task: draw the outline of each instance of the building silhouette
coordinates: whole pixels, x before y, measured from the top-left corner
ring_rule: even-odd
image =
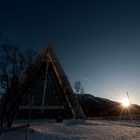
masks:
[[[37,56],[36,60],[29,66],[28,70],[25,75],[23,75],[19,84],[19,91],[14,96],[15,102],[9,107],[8,116],[6,116],[7,114],[3,112],[3,115],[7,117],[2,121],[7,121],[11,125],[13,121],[16,117],[21,118],[30,118],[28,117],[35,118],[56,118],[62,116],[60,117],[67,118],[85,118],[84,112],[83,111],[81,107],[78,103],[76,96],[72,89],[67,77],[55,53],[51,44],[49,44],[46,50],[44,50],[41,54]],[[10,99],[5,98],[2,100],[7,100],[7,105],[8,103],[8,99],[10,103]]]

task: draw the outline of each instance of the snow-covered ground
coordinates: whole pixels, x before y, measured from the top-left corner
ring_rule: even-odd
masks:
[[[55,121],[51,120],[46,120],[40,121],[38,120],[37,122],[33,121],[29,131],[29,139],[27,140],[140,140],[140,121],[113,121],[93,120],[77,120],[79,121],[73,120],[66,120],[62,123],[56,123]],[[4,133],[0,136],[0,140],[25,140],[25,138],[26,130],[22,128],[18,130],[11,131]],[[16,123],[19,125],[19,122]]]

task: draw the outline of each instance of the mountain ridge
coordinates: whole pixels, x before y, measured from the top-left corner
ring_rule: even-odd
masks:
[[[116,101],[112,101],[112,100],[100,97],[97,97],[90,94],[76,94],[78,101],[82,108],[84,112],[87,117],[94,117],[99,116],[97,117],[108,116],[116,116],[133,115],[140,115],[140,106],[135,104],[132,104],[128,107],[123,107],[121,103]]]

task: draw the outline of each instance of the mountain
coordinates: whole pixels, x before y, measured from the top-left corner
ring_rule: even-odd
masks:
[[[140,115],[140,106],[136,105],[137,104],[132,104],[128,107],[127,108],[123,107],[121,103],[114,101],[112,101],[108,99],[97,97],[94,96],[89,94],[77,94],[77,97],[78,101],[82,108],[84,112],[87,117],[92,117],[101,116],[99,117],[106,116],[116,116],[133,115]]]

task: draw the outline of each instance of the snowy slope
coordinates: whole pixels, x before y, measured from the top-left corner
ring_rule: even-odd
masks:
[[[53,121],[46,121],[38,123],[32,123],[32,125],[29,132],[29,140],[140,140],[140,134],[139,136],[140,131],[140,127],[136,124],[140,124],[140,122],[132,121],[134,122],[125,121],[121,122],[105,121],[99,121],[79,120],[80,121],[73,120],[68,120],[61,123],[57,123]],[[0,140],[25,140],[25,132],[27,132],[23,129],[19,129],[19,130],[8,132],[1,135]]]

